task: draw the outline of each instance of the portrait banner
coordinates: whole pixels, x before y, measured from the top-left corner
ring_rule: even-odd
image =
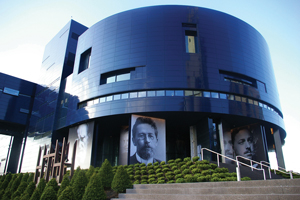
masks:
[[[130,148],[130,153],[129,164],[141,163],[145,163],[145,164],[157,162],[166,161],[166,133],[165,120],[161,119],[144,116],[132,115],[131,119]]]

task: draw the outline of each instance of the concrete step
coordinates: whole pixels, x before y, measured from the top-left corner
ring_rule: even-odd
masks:
[[[300,179],[278,179],[276,180],[259,180],[235,182],[212,182],[190,183],[158,184],[142,184],[134,185],[134,189],[127,189],[125,194],[119,194],[119,199],[129,199],[133,200],[142,199],[162,199],[166,200],[170,199],[175,200],[179,199],[190,200],[198,199],[221,200],[230,200],[241,199],[245,200],[262,199],[279,200],[300,199]]]

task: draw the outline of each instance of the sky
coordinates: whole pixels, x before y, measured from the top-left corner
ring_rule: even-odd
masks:
[[[42,60],[44,49],[47,43],[72,19],[88,27],[105,18],[120,12],[136,8],[155,5],[189,5],[203,7],[220,11],[234,16],[248,23],[261,33],[267,42],[269,47],[277,84],[287,135],[283,149],[286,167],[289,170],[300,172],[300,163],[297,163],[300,151],[296,148],[300,143],[300,136],[298,133],[300,122],[300,89],[300,1],[298,0],[181,0],[111,0],[107,1],[101,0],[53,0],[49,1],[33,0],[0,0],[0,72],[35,82],[37,82],[38,75]]]

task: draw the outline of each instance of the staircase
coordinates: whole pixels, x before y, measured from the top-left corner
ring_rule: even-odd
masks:
[[[229,200],[233,200],[237,199],[242,200],[259,200],[263,199],[278,200],[300,200],[300,179],[278,179],[276,180],[261,180],[224,182],[214,182],[188,183],[160,184],[134,185],[134,189],[127,189],[125,194],[119,194],[119,199],[141,200],[144,199],[183,200]]]

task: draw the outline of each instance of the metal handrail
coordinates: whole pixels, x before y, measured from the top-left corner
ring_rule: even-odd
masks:
[[[299,173],[295,172],[294,172],[291,170],[287,171],[285,168],[278,166],[278,167],[277,171],[281,172],[285,174],[289,174],[290,175],[290,179],[293,179],[293,173],[299,175],[300,175]],[[274,170],[274,174],[276,174],[276,169],[271,169],[270,165],[271,164],[265,161],[260,161],[260,164],[263,166],[268,167],[269,171],[272,170]],[[270,166],[268,166],[261,163],[265,163],[269,165]],[[283,170],[280,170],[281,169]]]
[[[208,151],[217,155],[217,161],[218,167],[220,166],[219,161],[219,156],[221,156],[225,158],[233,161],[236,162],[237,166],[236,168],[237,176],[237,180],[240,181],[240,170],[239,168],[240,164],[246,166],[246,167],[250,167],[252,170],[253,172],[253,166],[251,166],[237,160],[231,158],[219,153],[206,148],[201,148],[201,158],[203,161],[203,150],[204,150]],[[261,168],[262,169],[254,168],[256,170],[263,171],[264,180],[266,180],[265,170]]]

